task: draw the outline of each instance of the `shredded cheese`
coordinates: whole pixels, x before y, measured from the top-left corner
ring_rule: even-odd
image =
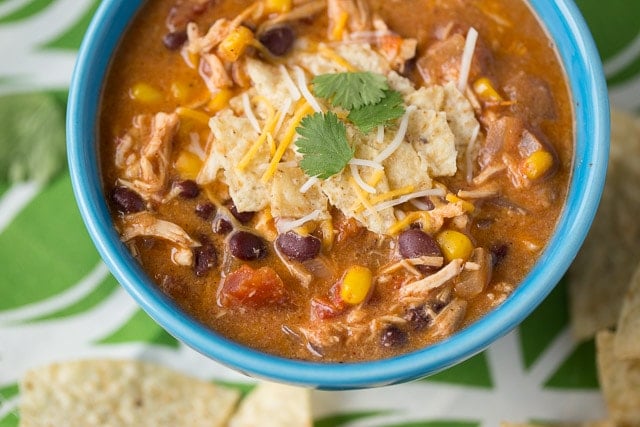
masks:
[[[296,220],[278,219],[276,222],[276,227],[279,233],[282,234],[300,227],[304,225],[307,222],[317,220],[322,216],[323,213],[324,212],[318,209]]]
[[[276,145],[274,138],[272,135],[273,134],[269,132],[268,134],[267,132],[267,141],[269,145],[270,151],[270,156],[274,156],[277,148]]]
[[[293,101],[298,101],[301,96],[300,92],[293,81],[288,71],[284,65],[280,63],[279,69],[283,77],[283,80],[286,85],[289,92]]]
[[[324,249],[327,250],[331,248],[333,244],[334,240],[334,230],[332,218],[330,217],[321,222],[320,227],[322,234],[322,244]]]
[[[394,199],[374,205],[374,210],[379,211],[401,204],[406,202],[414,198],[429,196],[445,196],[445,192],[440,189],[435,188],[433,189],[424,190],[407,194],[395,199]]]
[[[330,37],[332,41],[342,40],[345,28],[349,18],[349,14],[345,11],[342,11],[339,15],[333,28],[331,32],[331,36]]]
[[[403,141],[408,127],[409,118],[410,114],[418,107],[412,105],[407,107],[405,112],[401,120],[398,130],[391,143],[381,152],[374,158],[374,162],[381,163],[395,152],[400,145]]]
[[[320,180],[318,178],[314,176],[315,177],[311,177],[300,187],[299,191],[303,194],[304,194],[315,184]]]
[[[379,215],[373,208],[366,198],[366,195],[360,187],[356,182],[353,176],[351,176],[349,181],[361,205],[365,206],[365,207],[369,213],[378,217]]]
[[[385,142],[384,141],[384,137],[385,133],[384,125],[378,125],[376,138],[376,142],[381,143]]]
[[[351,165],[364,166],[373,168],[377,170],[384,170],[384,167],[379,163],[369,160],[365,159],[353,158],[348,162]]]
[[[432,209],[433,207],[428,205],[428,204],[417,199],[413,199],[409,201],[413,206],[420,210],[424,211],[428,211]]]
[[[284,106],[282,110],[282,113],[274,129],[273,134],[277,136],[284,122],[285,118],[289,113],[289,110],[293,102],[291,98],[288,98],[285,102]]]
[[[258,139],[254,142],[250,148],[240,161],[236,168],[240,171],[244,171],[256,154],[261,145],[262,145],[271,133],[281,113],[272,114],[274,113],[273,109],[270,110],[271,115],[268,119]]]
[[[350,64],[347,60],[325,45],[321,43],[318,47],[318,52],[324,56],[328,59],[350,72],[354,72],[359,71],[354,66]]]
[[[469,74],[478,36],[478,32],[471,26],[468,31],[461,61],[459,78],[457,86],[460,92],[464,93],[468,83]]]
[[[254,129],[258,133],[262,132],[261,131],[259,123],[252,109],[248,93],[244,92],[241,97],[242,101],[243,108],[246,116]]]
[[[378,203],[391,199],[395,197],[406,195],[412,193],[415,189],[415,185],[409,185],[404,187],[393,190],[388,191],[384,193],[373,197],[369,200],[372,205],[376,205]]]
[[[296,133],[296,128],[303,117],[311,113],[312,108],[308,103],[304,102],[297,109],[283,138],[277,148],[276,152],[272,158],[270,163],[267,169],[261,177],[261,182],[266,184],[274,175],[278,165],[286,150],[292,142]]]
[[[296,77],[298,88],[302,95],[315,112],[323,112],[317,100],[311,93],[308,88],[307,84],[306,77],[303,70],[298,66],[293,68]]]
[[[376,189],[365,182],[364,181],[360,175],[356,164],[352,163],[349,164],[350,168],[351,174],[358,186],[368,193],[372,194],[376,193]]]
[[[191,132],[189,135],[190,140],[190,144],[186,148],[186,150],[195,155],[203,162],[207,157],[206,153],[203,149],[200,142],[200,136],[195,132]]]
[[[474,159],[473,157],[473,152],[475,148],[475,144],[479,134],[480,126],[478,123],[474,129],[468,144],[466,148],[465,156],[466,164],[466,177],[467,183],[471,183],[473,179],[473,163]]]

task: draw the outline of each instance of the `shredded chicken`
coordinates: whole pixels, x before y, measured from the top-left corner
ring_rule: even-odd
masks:
[[[447,305],[435,318],[433,322],[433,326],[429,333],[433,338],[442,339],[451,335],[455,331],[456,331],[462,322],[466,313],[467,307],[467,302],[462,299],[456,298]]]
[[[403,299],[407,297],[421,297],[427,299],[431,291],[442,286],[450,280],[458,276],[462,272],[464,262],[460,259],[455,259],[440,270],[432,275],[408,284],[404,286],[400,289],[400,297]]]
[[[172,250],[172,260],[179,265],[192,265],[193,259],[191,248],[200,246],[200,243],[191,238],[181,227],[171,222],[159,219],[152,214],[146,211],[125,216],[123,220],[123,228],[121,232],[121,237],[122,241],[127,242],[136,237],[143,236],[155,237],[168,241],[176,245]]]
[[[259,34],[271,28],[286,22],[289,22],[309,18],[323,11],[327,6],[327,0],[313,0],[297,5],[290,12],[279,14],[277,16],[262,23],[256,32]]]
[[[131,187],[147,200],[152,199],[160,199],[167,183],[169,163],[172,147],[172,140],[180,123],[177,113],[169,113],[160,112],[153,116],[137,116],[134,120],[134,126],[124,137],[119,140],[116,150],[116,165],[121,171],[120,181],[125,185]]]
[[[211,93],[217,93],[219,89],[231,87],[233,86],[233,81],[221,60],[214,54],[204,54],[201,58],[199,69],[200,74]]]
[[[188,40],[184,47],[185,50],[191,54],[203,55],[212,51],[227,35],[231,29],[231,22],[226,19],[222,18],[214,22],[208,30],[206,34],[202,35],[196,23],[190,22],[187,26],[187,32]]]

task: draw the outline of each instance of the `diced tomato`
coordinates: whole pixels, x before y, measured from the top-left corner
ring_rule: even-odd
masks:
[[[284,304],[287,300],[285,285],[275,270],[269,267],[262,267],[256,270],[245,264],[225,277],[220,293],[220,301],[223,306],[228,307],[244,306],[254,308],[258,308],[270,305],[275,305]]]

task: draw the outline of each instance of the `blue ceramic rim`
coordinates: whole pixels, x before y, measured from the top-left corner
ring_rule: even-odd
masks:
[[[569,267],[584,239],[595,215],[604,183],[609,147],[609,115],[608,96],[598,52],[584,20],[572,0],[529,0],[539,17],[543,17],[546,28],[556,42],[567,75],[575,77],[570,82],[576,119],[576,146],[570,192],[556,232],[534,268],[506,302],[451,338],[421,350],[394,358],[362,363],[332,364],[297,361],[272,356],[243,347],[211,331],[182,312],[156,288],[121,242],[113,227],[102,190],[96,151],[98,127],[96,121],[102,84],[111,56],[130,18],[137,10],[143,0],[105,0],[100,4],[80,49],[70,88],[67,119],[67,148],[72,184],[80,211],[89,233],[104,261],[115,277],[151,317],[174,336],[201,353],[241,372],[257,377],[294,384],[329,389],[343,389],[381,386],[413,380],[449,367],[483,350],[492,342],[511,330],[533,311],[555,286]]]

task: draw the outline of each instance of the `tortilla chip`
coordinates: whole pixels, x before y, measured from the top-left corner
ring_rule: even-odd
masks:
[[[640,192],[637,187],[640,179],[640,121],[627,114],[613,111],[612,120],[611,152],[607,180],[601,202],[592,227],[585,243],[569,271],[570,309],[573,333],[577,339],[587,339],[593,337],[597,331],[614,326],[617,321],[627,287],[637,264],[640,260],[640,224],[636,216],[640,209]]]
[[[45,426],[89,427],[94,426],[152,426],[156,427],[185,425],[214,427],[225,425],[239,397],[239,392],[221,387],[177,373],[157,365],[134,361],[88,360],[55,364],[29,371],[22,380],[20,410],[22,427]]]
[[[310,398],[310,391],[307,389],[273,383],[263,382],[258,385],[241,403],[238,410],[229,423],[229,427],[287,427],[291,426],[304,427],[312,427],[312,420]]]
[[[640,359],[640,263],[632,279],[624,300],[617,328],[614,348],[616,357],[623,359]]]
[[[640,359],[630,360],[619,360],[614,353],[614,333],[606,330],[598,333],[596,337],[597,359],[599,381],[610,416],[613,420],[635,426],[640,418]]]
[[[616,423],[608,420],[602,421],[593,421],[579,422],[557,423],[547,423],[543,424],[537,423],[518,423],[502,422],[499,427],[616,427]]]

